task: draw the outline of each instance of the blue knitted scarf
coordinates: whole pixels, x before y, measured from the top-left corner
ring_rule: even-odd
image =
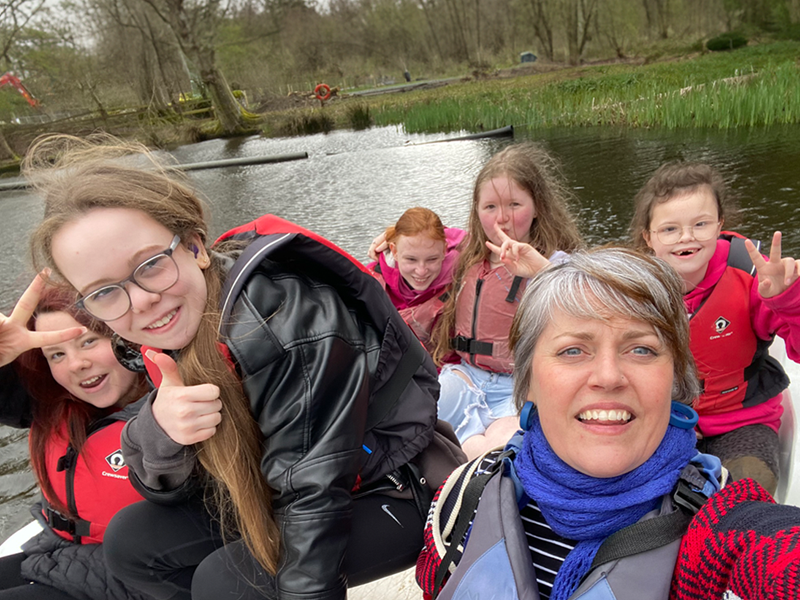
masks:
[[[524,436],[522,449],[515,459],[515,468],[527,495],[536,501],[550,527],[561,536],[578,541],[558,571],[551,596],[551,600],[567,600],[577,588],[581,579],[589,570],[600,545],[609,535],[636,522],[648,512],[658,507],[662,497],[674,489],[681,471],[697,453],[695,430],[668,426],[666,434],[656,451],[646,462],[631,472],[613,478],[596,478],[579,472],[569,466],[556,455],[543,435],[538,414],[534,414],[532,427]]]

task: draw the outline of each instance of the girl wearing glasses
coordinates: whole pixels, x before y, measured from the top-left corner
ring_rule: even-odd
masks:
[[[45,218],[31,239],[35,262],[48,265],[78,290],[81,308],[107,323],[121,338],[141,345],[160,386],[122,433],[123,450],[135,484],[151,502],[130,506],[112,522],[105,552],[113,571],[126,583],[156,598],[285,598],[344,599],[347,588],[411,566],[417,555],[427,508],[425,481],[419,474],[431,458],[440,469],[426,478],[433,489],[464,458],[457,445],[436,434],[436,369],[375,279],[364,268],[322,239],[285,222],[287,234],[256,236],[252,227],[237,228],[233,242],[207,246],[208,230],[202,201],[184,184],[160,169],[129,168],[110,159],[132,150],[61,136],[40,141],[28,154],[26,170],[45,199]],[[204,495],[213,517],[197,507]],[[430,456],[432,450],[441,450],[439,463]],[[418,362],[406,364],[405,356],[418,357]],[[54,169],[45,162],[58,155]]]
[[[44,499],[31,510],[44,530],[24,545],[24,552],[0,558],[0,600],[133,600],[143,598],[109,574],[101,545],[108,522],[120,508],[143,499],[130,484],[120,449],[120,432],[126,420],[135,415],[139,404],[131,404],[149,389],[142,375],[129,371],[116,361],[107,326],[74,309],[75,292],[67,288],[44,287],[44,279],[38,275],[8,318],[2,317],[0,336],[0,384],[4,393],[0,406],[0,421],[12,427],[30,427],[29,443],[32,467]]]
[[[676,162],[661,166],[635,197],[635,212],[630,230],[634,246],[651,252],[671,265],[683,279],[685,307],[690,316],[691,348],[703,385],[703,392],[694,405],[701,418],[697,426],[699,450],[719,456],[733,479],[751,477],[774,494],[778,478],[778,430],[780,425],[782,392],[788,385],[788,378],[778,363],[768,355],[768,347],[776,334],[785,339],[787,355],[793,360],[800,360],[800,296],[797,282],[800,266],[793,258],[781,257],[781,232],[774,233],[768,260],[761,255],[753,242],[733,233],[722,232],[724,218],[730,218],[731,209],[726,202],[726,188],[719,173],[708,165]]]

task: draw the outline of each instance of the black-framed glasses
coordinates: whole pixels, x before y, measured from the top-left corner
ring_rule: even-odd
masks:
[[[701,221],[689,226],[683,226],[672,224],[665,225],[655,230],[649,230],[656,234],[660,242],[666,245],[674,244],[680,241],[683,235],[684,230],[688,228],[696,241],[707,241],[713,238],[717,237],[717,227],[720,221],[707,221]]]
[[[128,312],[132,305],[130,296],[126,288],[126,284],[133,283],[147,292],[156,293],[164,292],[175,284],[179,277],[179,268],[172,255],[180,242],[180,236],[175,234],[169,247],[160,253],[144,261],[132,272],[131,276],[120,282],[104,286],[79,299],[76,303],[76,307],[85,311],[97,319],[104,321],[112,321],[120,318]]]

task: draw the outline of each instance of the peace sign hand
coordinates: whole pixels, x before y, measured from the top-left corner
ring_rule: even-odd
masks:
[[[550,266],[550,261],[541,254],[530,244],[514,240],[507,235],[497,223],[495,223],[495,233],[502,242],[501,246],[497,246],[490,241],[485,242],[491,252],[498,256],[507,269],[515,276],[530,278],[534,276],[543,269]]]
[[[31,349],[61,343],[72,339],[86,332],[86,327],[74,327],[58,331],[36,332],[28,329],[27,325],[37,306],[43,291],[47,284],[45,279],[49,272],[43,271],[36,276],[16,304],[10,316],[6,316],[0,313],[0,366],[4,366],[10,363],[23,353]]]
[[[771,298],[782,293],[797,280],[800,275],[800,263],[790,257],[781,258],[781,232],[776,231],[773,236],[768,262],[759,252],[749,239],[745,241],[745,246],[756,269],[758,280],[758,291],[763,298]]]

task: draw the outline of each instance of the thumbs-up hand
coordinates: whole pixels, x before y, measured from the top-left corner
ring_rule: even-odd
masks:
[[[190,445],[206,440],[215,434],[217,425],[221,422],[221,405],[219,387],[210,383],[191,386],[184,385],[176,363],[170,356],[148,349],[147,356],[161,371],[162,381],[152,407],[153,415],[156,421],[172,440],[183,445]]]

